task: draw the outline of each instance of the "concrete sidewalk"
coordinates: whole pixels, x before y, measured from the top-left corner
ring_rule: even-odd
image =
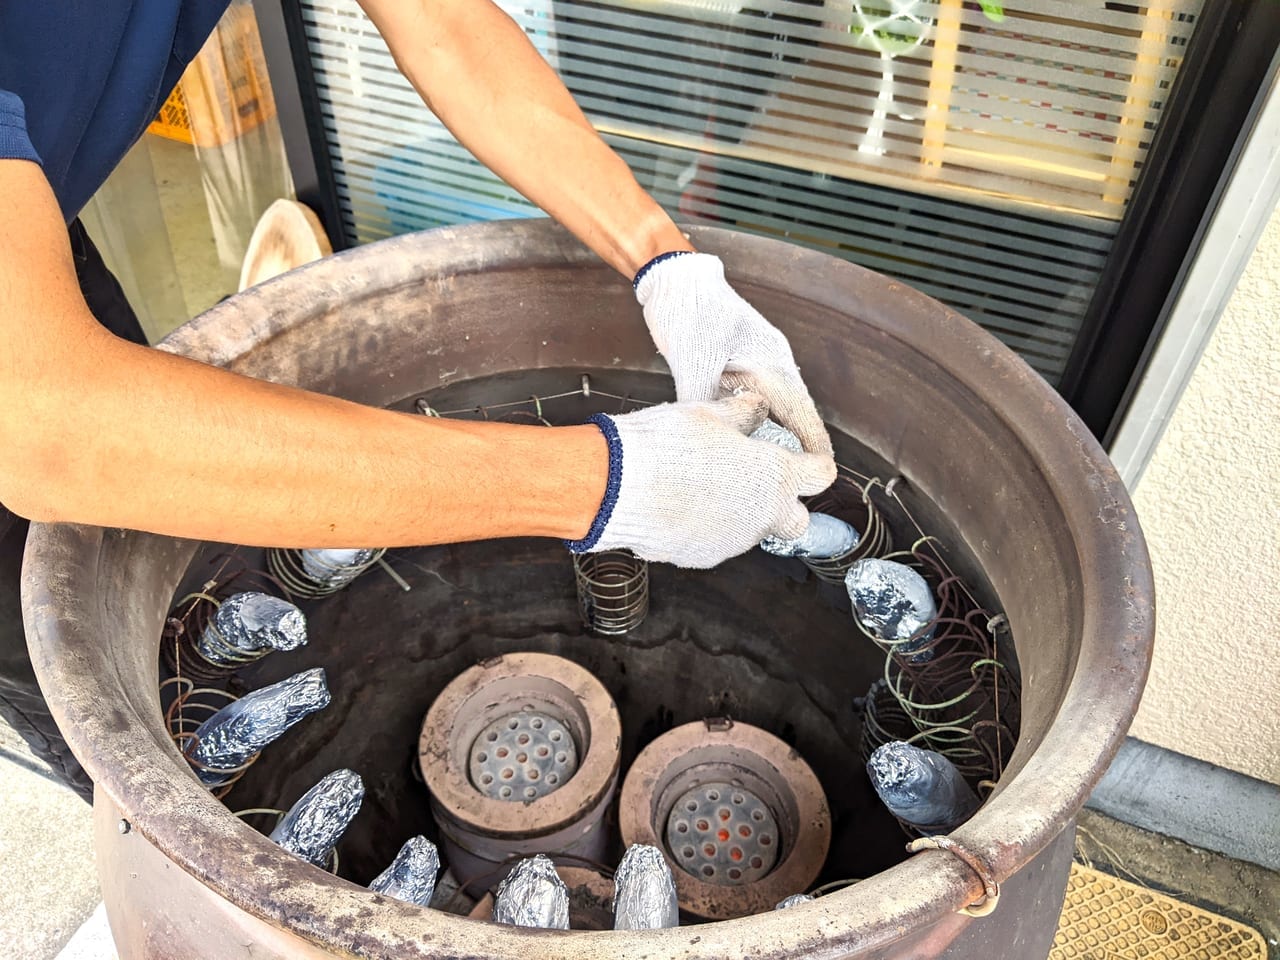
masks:
[[[7,960],[53,960],[101,902],[93,855],[90,806],[70,790],[53,779],[47,768],[30,754],[21,738],[0,720],[0,816],[5,824],[0,836],[0,954]]]

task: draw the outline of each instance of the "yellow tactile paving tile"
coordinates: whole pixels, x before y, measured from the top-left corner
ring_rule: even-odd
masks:
[[[1264,938],[1250,927],[1078,864],[1073,864],[1057,933],[1049,960],[1250,960],[1266,960],[1267,954]]]

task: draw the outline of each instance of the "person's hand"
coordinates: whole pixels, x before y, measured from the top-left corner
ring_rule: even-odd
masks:
[[[793,431],[808,452],[832,455],[831,441],[801,376],[786,337],[731,288],[725,278],[722,261],[709,254],[682,252],[657,257],[636,276],[635,289],[653,340],[672,371],[678,401],[708,401],[743,387],[764,397],[773,419]]]
[[[819,493],[835,480],[835,463],[828,454],[795,453],[748,435],[761,425],[769,410],[759,394],[744,393],[718,401],[665,404],[614,417],[599,415],[593,418],[608,442],[610,458],[609,478],[603,503],[587,537],[567,544],[576,553],[625,548],[644,559],[694,568],[708,568],[754,547],[767,536],[795,539],[806,531],[810,516],[798,498]]]

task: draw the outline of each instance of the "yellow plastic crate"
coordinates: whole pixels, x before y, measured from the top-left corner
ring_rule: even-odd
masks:
[[[169,95],[155,119],[147,128],[147,132],[169,139],[189,144],[193,143],[189,117],[180,84]]]
[[[148,132],[177,141],[203,147],[220,146],[231,142],[275,115],[276,110],[254,13],[249,2],[237,2],[229,8],[200,52],[185,71],[179,83],[162,106],[157,117],[148,128]]]

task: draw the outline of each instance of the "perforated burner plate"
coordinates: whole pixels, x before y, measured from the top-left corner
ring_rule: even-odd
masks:
[[[579,768],[574,740],[564,723],[546,714],[529,708],[500,718],[481,731],[472,745],[469,764],[469,774],[472,784],[482,793],[491,798],[516,802],[527,802],[552,793],[567,782]]]
[[[779,840],[776,820],[769,808],[754,793],[724,781],[699,785],[683,794],[676,802],[668,819],[666,835],[668,849],[676,863],[687,873],[707,883],[731,886],[752,883],[766,876],[776,864]]]

